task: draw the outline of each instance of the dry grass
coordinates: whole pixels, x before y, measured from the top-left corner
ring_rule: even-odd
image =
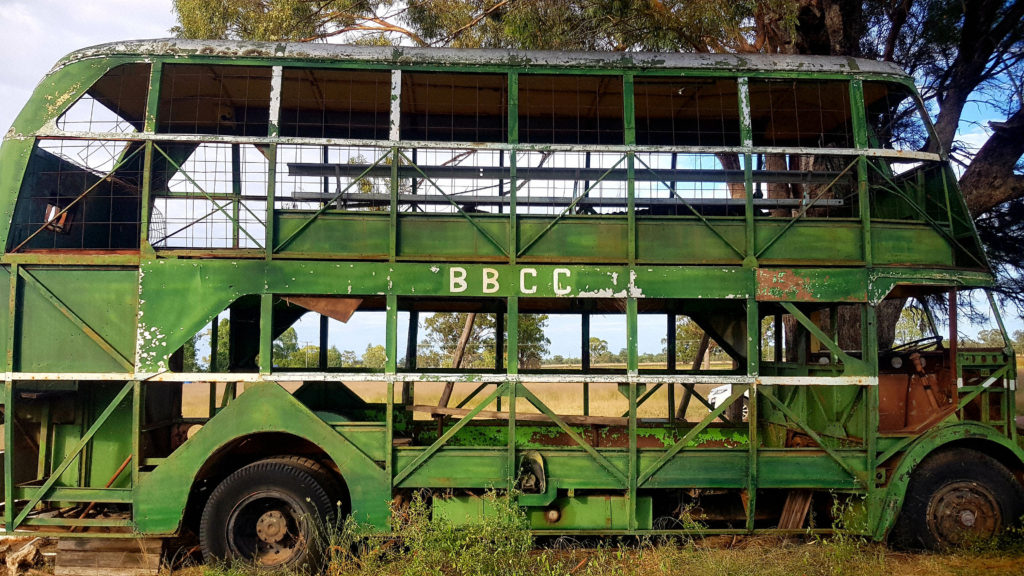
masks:
[[[583,414],[583,385],[579,383],[537,383],[525,386],[557,414]],[[628,408],[628,398],[619,392],[617,385],[605,383],[593,383],[589,385],[590,405],[590,414],[596,416],[622,416]],[[204,417],[208,415],[209,387],[207,383],[191,383],[185,385],[183,391],[183,416],[188,417]],[[637,414],[642,418],[668,418],[669,411],[667,386],[663,386],[640,406]],[[382,382],[360,382],[347,385],[366,402],[381,403],[386,402],[386,384]],[[437,405],[445,384],[437,382],[421,382],[415,384],[415,405]],[[471,383],[455,383],[449,405],[453,407],[459,405],[478,385]],[[686,416],[689,421],[698,421],[709,413],[707,408],[694,397],[689,404]],[[517,411],[521,413],[540,413],[526,398],[517,398]],[[491,385],[478,395],[476,399],[467,404],[467,408],[474,407],[495,388]],[[705,397],[715,385],[695,385],[696,391]],[[683,395],[683,386],[676,385],[675,402],[679,403]],[[219,384],[217,390],[218,405],[223,395],[224,384]],[[285,383],[285,388],[291,391],[298,387],[299,383]],[[497,402],[491,402],[484,410],[497,410]],[[501,409],[508,411],[507,401],[503,401]],[[429,418],[425,413],[416,417]]]
[[[893,551],[880,544],[812,539],[767,537],[717,537],[672,543],[645,543],[609,541],[565,548],[560,541],[529,552],[528,573],[532,576],[621,576],[641,574],[655,576],[982,576],[1024,576],[1024,550],[962,551],[943,553],[914,553]],[[418,571],[398,555],[386,562],[361,562],[358,557],[343,565],[331,565],[326,572],[331,576],[417,576],[421,574],[456,576],[466,572],[443,570]],[[249,569],[191,566],[174,570],[165,569],[162,573],[167,576],[275,576],[296,576],[289,574],[259,572]],[[493,571],[494,576],[517,576],[521,570]]]

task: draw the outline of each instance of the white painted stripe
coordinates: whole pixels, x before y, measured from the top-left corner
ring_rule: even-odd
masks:
[[[391,94],[390,123],[389,140],[396,141],[400,140],[401,97],[401,90],[402,86],[401,77],[401,70],[393,70],[391,73]]]
[[[590,375],[572,373],[528,374],[412,373],[387,374],[379,373],[294,372],[268,374],[248,373],[178,373],[170,372],[148,373],[38,373],[14,372],[5,374],[6,380],[33,381],[120,381],[136,380],[154,382],[251,382],[270,381],[281,382],[304,381],[376,382],[430,382],[497,383],[512,381],[531,383],[622,383],[654,384],[663,383],[688,384],[774,386],[835,386],[840,385],[875,386],[879,383],[876,377],[859,376],[847,377],[753,377],[742,375],[642,375],[612,374]]]

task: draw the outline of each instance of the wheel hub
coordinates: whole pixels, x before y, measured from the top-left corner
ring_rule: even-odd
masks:
[[[287,521],[284,515],[278,510],[270,510],[261,515],[257,521],[256,528],[257,536],[264,542],[270,544],[275,544],[281,541],[283,537],[287,534]]]
[[[999,504],[991,492],[975,482],[963,481],[949,484],[936,493],[929,508],[927,520],[929,529],[946,545],[956,545],[975,540],[988,538],[994,536],[1002,522]]]

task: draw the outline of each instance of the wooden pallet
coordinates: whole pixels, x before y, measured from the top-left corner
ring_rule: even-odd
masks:
[[[67,538],[59,540],[55,566],[55,576],[155,576],[159,571],[162,546],[162,539],[96,538]]]

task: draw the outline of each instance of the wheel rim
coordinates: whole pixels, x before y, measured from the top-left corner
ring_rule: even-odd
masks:
[[[978,483],[967,481],[961,481],[947,484],[935,494],[929,507],[927,518],[928,528],[943,545],[952,546],[990,538],[1000,531],[1002,524],[1001,511],[997,500],[992,492]]]
[[[248,559],[265,566],[278,566],[294,561],[305,552],[307,540],[305,520],[300,512],[301,508],[289,495],[276,491],[263,491],[247,495],[231,510],[226,527],[228,549],[232,557]]]

